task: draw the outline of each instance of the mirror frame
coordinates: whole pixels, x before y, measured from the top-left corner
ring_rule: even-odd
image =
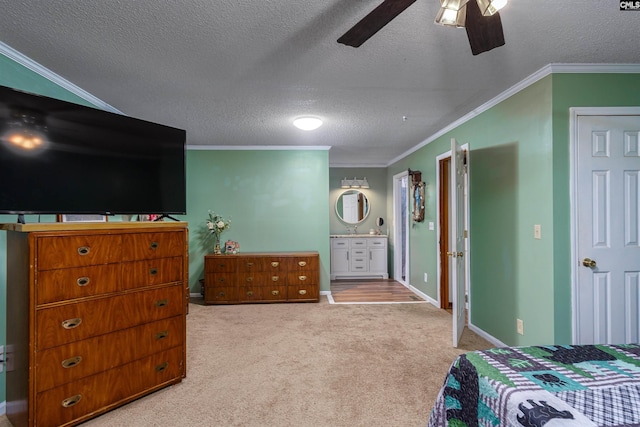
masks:
[[[371,211],[371,203],[369,199],[365,193],[357,189],[347,189],[339,194],[335,202],[335,212],[339,220],[346,224],[353,225],[360,224],[366,220]],[[356,222],[350,222],[345,220],[341,212],[339,212],[338,207],[339,202],[344,194],[352,194],[350,193],[357,194],[362,194],[366,201],[366,206],[367,208],[363,215],[362,219]]]

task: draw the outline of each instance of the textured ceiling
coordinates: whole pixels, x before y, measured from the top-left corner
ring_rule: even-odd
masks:
[[[471,54],[465,31],[433,24],[440,0],[419,0],[358,49],[336,43],[337,38],[379,4],[380,0],[189,0],[171,1],[149,0],[29,0],[0,0],[0,41],[128,115],[185,129],[189,145],[244,146],[332,146],[329,153],[331,165],[383,166],[468,113],[550,63],[640,63],[640,12],[619,11],[619,0],[512,0],[501,13],[506,45],[477,56]],[[323,118],[325,125],[313,132],[298,131],[291,124],[294,117],[309,114]]]

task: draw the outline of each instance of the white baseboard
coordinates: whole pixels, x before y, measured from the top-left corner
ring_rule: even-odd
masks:
[[[402,284],[413,292],[415,293],[425,300],[438,308],[440,308],[438,303],[437,301],[418,289],[413,286],[412,285],[400,282]]]
[[[1,403],[0,401],[0,416],[5,415],[6,413],[6,401],[2,401]]]
[[[507,347],[507,345],[491,335],[487,333],[481,329],[472,324],[468,324],[468,328],[473,332],[480,336],[494,345],[494,346],[499,347]]]

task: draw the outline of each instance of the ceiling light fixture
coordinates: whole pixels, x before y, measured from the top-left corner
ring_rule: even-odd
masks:
[[[362,178],[364,179],[359,179],[355,177],[352,180],[345,178],[341,180],[341,188],[360,188],[369,189],[370,187],[366,177]]]
[[[314,130],[320,127],[323,123],[321,119],[314,117],[301,117],[294,120],[293,123],[299,129],[307,131]]]
[[[490,16],[495,14],[507,4],[507,0],[477,0],[478,5],[483,16]]]
[[[441,0],[441,7],[436,15],[435,22],[438,24],[446,26],[464,27],[466,19],[466,5],[469,0]]]

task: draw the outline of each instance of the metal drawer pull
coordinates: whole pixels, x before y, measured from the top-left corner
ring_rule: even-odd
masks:
[[[247,262],[247,264],[246,264],[248,268],[252,268],[254,265],[254,263],[252,262]]]
[[[218,264],[219,269],[220,268],[223,268],[227,265],[223,263],[219,263],[221,264]]]
[[[271,291],[272,295],[275,296],[279,295],[279,290],[275,290]]]
[[[225,297],[225,292],[219,292],[218,295],[220,297]]]
[[[65,368],[71,368],[76,366],[82,361],[82,357],[81,356],[77,356],[62,361],[61,365]]]
[[[159,243],[154,241],[150,243],[150,249],[155,250],[159,247]]]
[[[217,279],[218,282],[223,283],[225,282],[225,279],[221,277]]]
[[[299,280],[301,281],[305,281],[307,278],[308,277],[304,275],[300,275],[302,276],[299,276]]]
[[[68,319],[62,322],[61,324],[63,328],[68,329],[73,329],[77,327],[82,323],[82,319],[80,318],[71,318],[73,319]]]
[[[279,280],[279,276],[272,276],[272,281],[275,282]]]
[[[155,303],[156,307],[163,307],[168,305],[168,299],[160,299],[162,300],[157,300]]]
[[[156,366],[155,369],[157,372],[161,372],[167,369],[169,364],[167,363],[169,362],[165,362],[161,364]]]
[[[299,289],[299,294],[302,295],[306,295],[307,291],[303,289],[301,289],[300,291]]]
[[[253,277],[247,277],[246,280],[246,282],[253,282]]]
[[[279,262],[272,262],[271,264],[272,268],[273,266],[274,268],[279,266]]]
[[[249,297],[254,295],[254,292],[253,291],[249,291],[245,294],[248,296],[249,296]]]
[[[81,400],[82,396],[81,394],[77,394],[77,395],[72,396],[63,400],[62,401],[61,403],[62,407],[67,408],[71,407],[77,404]]]
[[[306,261],[299,261],[298,264],[301,267],[303,267],[307,265]]]
[[[149,272],[150,274],[150,275],[154,276],[157,275],[158,271],[158,269],[156,268],[151,268]]]
[[[77,251],[79,255],[84,256],[84,255],[88,255],[90,252],[90,247],[88,246],[80,246],[82,247],[78,247]]]
[[[91,281],[89,277],[83,276],[85,277],[79,277],[77,280],[77,285],[81,287],[87,286],[90,282]]]
[[[155,339],[158,340],[164,339],[168,337],[168,332],[166,329],[165,331],[161,331],[156,333],[155,335]]]

